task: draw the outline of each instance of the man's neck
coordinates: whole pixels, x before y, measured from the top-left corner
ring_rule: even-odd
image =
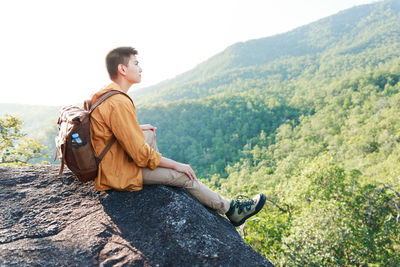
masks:
[[[128,80],[122,79],[118,79],[118,78],[112,81],[119,85],[123,92],[126,93],[127,93],[132,84],[127,81]]]

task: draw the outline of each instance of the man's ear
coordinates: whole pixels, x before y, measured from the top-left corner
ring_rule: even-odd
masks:
[[[126,68],[128,67],[124,66],[126,65],[120,64],[118,66],[118,71],[121,75],[125,76],[126,74]]]

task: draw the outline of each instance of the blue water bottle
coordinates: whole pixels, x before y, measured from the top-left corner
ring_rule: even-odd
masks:
[[[72,136],[72,146],[74,149],[78,149],[84,145],[78,133],[73,133]]]

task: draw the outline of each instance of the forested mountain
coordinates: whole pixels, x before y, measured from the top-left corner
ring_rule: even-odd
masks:
[[[252,194],[262,191],[268,196],[269,207],[263,210],[254,221],[248,223],[241,231],[249,243],[280,265],[296,266],[315,265],[357,266],[371,264],[394,266],[400,264],[400,234],[399,230],[400,204],[400,125],[397,118],[400,114],[400,39],[400,1],[385,1],[370,5],[356,7],[282,35],[236,44],[193,70],[146,92],[132,96],[139,102],[139,119],[159,126],[159,148],[166,155],[192,164],[201,176],[209,178],[208,183],[227,196],[233,197],[238,194]],[[146,96],[156,103],[144,105]]]
[[[386,1],[375,4],[356,7],[284,34],[233,45],[220,54],[203,63],[193,70],[161,85],[143,92],[134,92],[132,96],[138,105],[139,121],[158,125],[160,149],[167,156],[192,164],[203,177],[215,173],[226,176],[225,165],[235,163],[240,157],[240,151],[245,144],[254,145],[261,130],[273,141],[274,135],[270,135],[279,125],[287,120],[292,120],[297,123],[300,116],[313,114],[326,93],[325,88],[343,78],[370,72],[379,66],[395,64],[398,60],[400,51],[400,5],[398,1]],[[143,104],[147,101],[154,104]]]
[[[240,194],[266,193],[268,205],[257,217],[240,230],[247,241],[279,266],[324,266],[329,265],[346,266],[361,266],[369,264],[394,267],[400,263],[400,122],[400,0],[385,0],[377,3],[355,7],[280,35],[235,44],[189,71],[163,83],[131,93],[136,105],[140,123],[150,123],[157,126],[158,147],[165,156],[191,164],[203,181],[230,198]],[[53,141],[55,135],[48,133],[48,140]]]
[[[137,103],[149,103],[171,101],[181,99],[194,99],[222,92],[248,91],[248,84],[243,84],[243,80],[249,80],[252,87],[271,86],[268,82],[291,80],[305,74],[323,74],[323,77],[335,76],[344,72],[355,70],[364,70],[396,55],[400,44],[399,19],[399,13],[400,5],[398,1],[386,1],[380,3],[355,7],[286,33],[236,44],[229,47],[221,53],[202,63],[194,69],[156,86],[142,89],[134,93]],[[369,56],[376,53],[380,54],[376,59]],[[257,84],[254,80],[259,80]]]
[[[261,191],[267,195],[269,207],[258,214],[259,220],[248,223],[246,240],[278,263],[291,266],[301,266],[308,265],[361,266],[374,263],[380,266],[397,266],[400,262],[400,208],[400,124],[397,118],[400,114],[400,68],[398,63],[377,69],[373,72],[339,80],[334,83],[326,86],[322,95],[316,99],[317,106],[314,114],[300,117],[299,122],[287,121],[275,131],[273,145],[265,141],[253,146],[246,146],[241,153],[241,161],[228,168],[228,178],[213,177],[212,183],[225,195],[252,194]],[[261,134],[260,140],[266,140]]]

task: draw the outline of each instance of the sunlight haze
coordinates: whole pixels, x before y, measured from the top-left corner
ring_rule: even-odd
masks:
[[[138,58],[143,71],[141,84],[135,85],[130,89],[147,87],[187,71],[235,43],[269,36],[285,32],[354,6],[376,2],[371,0],[309,0],[299,1],[293,0],[271,1],[225,1],[177,1],[44,1],[1,1],[0,6],[0,17],[2,42],[0,51],[1,59],[2,90],[0,103],[10,103],[56,105],[62,105],[79,103],[110,82],[105,67],[104,58],[108,51],[118,46],[134,46],[139,52]]]

